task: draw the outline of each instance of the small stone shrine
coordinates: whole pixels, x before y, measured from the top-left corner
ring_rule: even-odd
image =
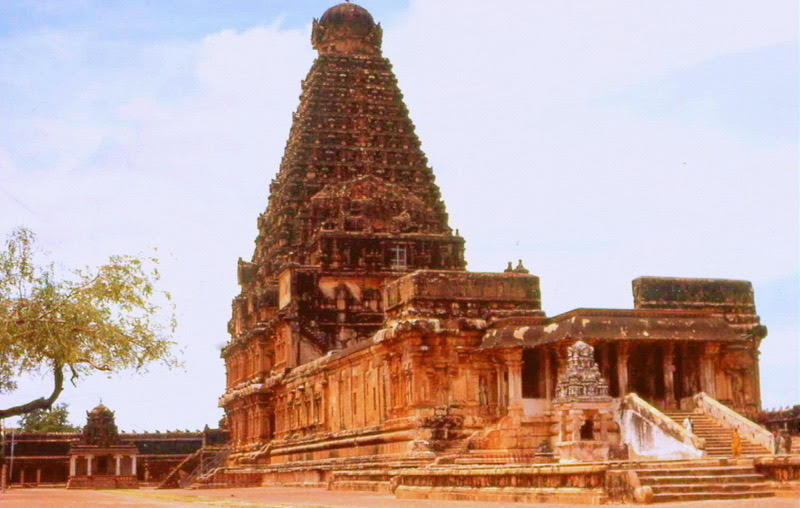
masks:
[[[120,441],[113,411],[101,404],[87,413],[87,423],[83,430],[81,441],[71,444],[69,455],[69,476],[67,488],[138,488],[138,482],[136,474],[138,449],[133,443],[124,443]]]
[[[604,379],[594,358],[594,348],[580,340],[567,348],[567,364],[557,381],[554,403],[554,412],[557,419],[558,436],[556,445],[561,461],[588,460],[603,460],[608,458],[610,431],[615,428],[611,412],[612,400],[609,394],[608,382]]]

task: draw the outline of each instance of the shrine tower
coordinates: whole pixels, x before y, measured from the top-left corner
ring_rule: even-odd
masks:
[[[278,174],[271,183],[267,209],[259,218],[255,252],[251,264],[245,264],[246,282],[255,278],[257,287],[274,284],[276,275],[290,263],[328,268],[404,271],[409,268],[463,268],[463,240],[452,234],[440,193],[421,147],[389,61],[381,55],[382,28],[364,8],[351,3],[342,3],[327,10],[318,21],[314,19],[311,42],[319,54],[302,84],[302,91]],[[405,249],[405,254],[392,249],[399,246]]]
[[[441,197],[388,60],[381,55],[382,28],[364,8],[347,2],[328,9],[313,25],[311,44],[319,53],[305,80],[279,170],[272,182],[266,211],[258,217],[258,233],[251,262],[239,260],[238,279],[243,292],[234,301],[230,330],[235,339],[224,355],[238,349],[237,338],[252,342],[252,325],[277,317],[279,310],[284,324],[292,324],[270,346],[270,365],[294,366],[373,334],[384,320],[379,288],[386,282],[411,271],[424,268],[464,270],[463,239],[451,230]]]

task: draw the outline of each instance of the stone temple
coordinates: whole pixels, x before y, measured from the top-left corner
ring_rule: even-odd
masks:
[[[253,259],[238,262],[239,295],[233,300],[229,342],[222,351],[228,382],[220,399],[231,433],[231,452],[210,482],[244,485],[291,484],[392,490],[408,497],[455,497],[480,498],[483,486],[515,488],[515,499],[594,501],[629,495],[668,500],[671,491],[647,484],[647,470],[634,482],[624,461],[702,461],[710,472],[715,457],[771,455],[773,435],[748,419],[760,410],[758,347],[767,332],[756,313],[752,285],[747,281],[651,277],[633,280],[633,309],[577,309],[554,317],[544,314],[538,279],[520,264],[499,273],[474,273],[465,270],[464,239],[454,232],[389,61],[381,53],[382,29],[365,9],[349,2],[332,7],[313,23],[311,42],[319,54],[304,81],[280,168],[272,183],[266,211],[258,217]],[[746,495],[770,495],[744,477],[733,491]],[[767,473],[770,466],[750,460],[748,467]]]

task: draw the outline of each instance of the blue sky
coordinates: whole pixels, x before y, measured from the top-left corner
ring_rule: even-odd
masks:
[[[766,407],[800,402],[798,320],[798,102],[797,5],[789,1],[584,2],[576,1],[362,2],[384,26],[384,53],[392,62],[412,117],[447,204],[451,223],[466,238],[469,269],[495,272],[519,257],[542,280],[543,308],[552,315],[578,307],[631,307],[630,280],[642,275],[742,278],[754,282],[758,311],[771,333],[762,346],[762,383]],[[215,403],[225,386],[219,347],[225,340],[237,258],[251,256],[256,217],[265,207],[269,182],[277,170],[302,81],[315,55],[308,42],[311,19],[320,16],[330,2],[232,2],[7,1],[0,4],[0,186],[0,234],[22,224],[35,230],[51,257],[69,266],[99,263],[110,255],[157,247],[162,258],[165,285],[175,296],[186,371],[91,378],[64,393],[76,420],[101,398],[116,411],[122,429],[198,428],[222,416]],[[1,399],[10,403],[41,395],[49,381],[35,377]]]
[[[319,16],[332,3],[325,1],[289,0],[229,0],[209,1],[177,0],[168,2],[150,1],[94,1],[66,0],[60,1],[32,0],[3,2],[0,6],[0,36],[12,36],[47,29],[83,32],[92,32],[105,39],[150,40],[160,40],[181,38],[196,39],[223,29],[244,30],[254,26],[271,24],[278,18],[284,28],[299,28],[309,23],[312,18]],[[385,0],[370,5],[370,11],[376,18],[385,22],[407,7],[407,1]]]

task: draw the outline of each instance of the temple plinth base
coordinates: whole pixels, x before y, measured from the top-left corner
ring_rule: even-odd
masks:
[[[556,443],[556,448],[561,462],[582,462],[603,461],[608,459],[609,451],[610,446],[608,442],[598,441],[583,440],[579,441],[569,441]]]

